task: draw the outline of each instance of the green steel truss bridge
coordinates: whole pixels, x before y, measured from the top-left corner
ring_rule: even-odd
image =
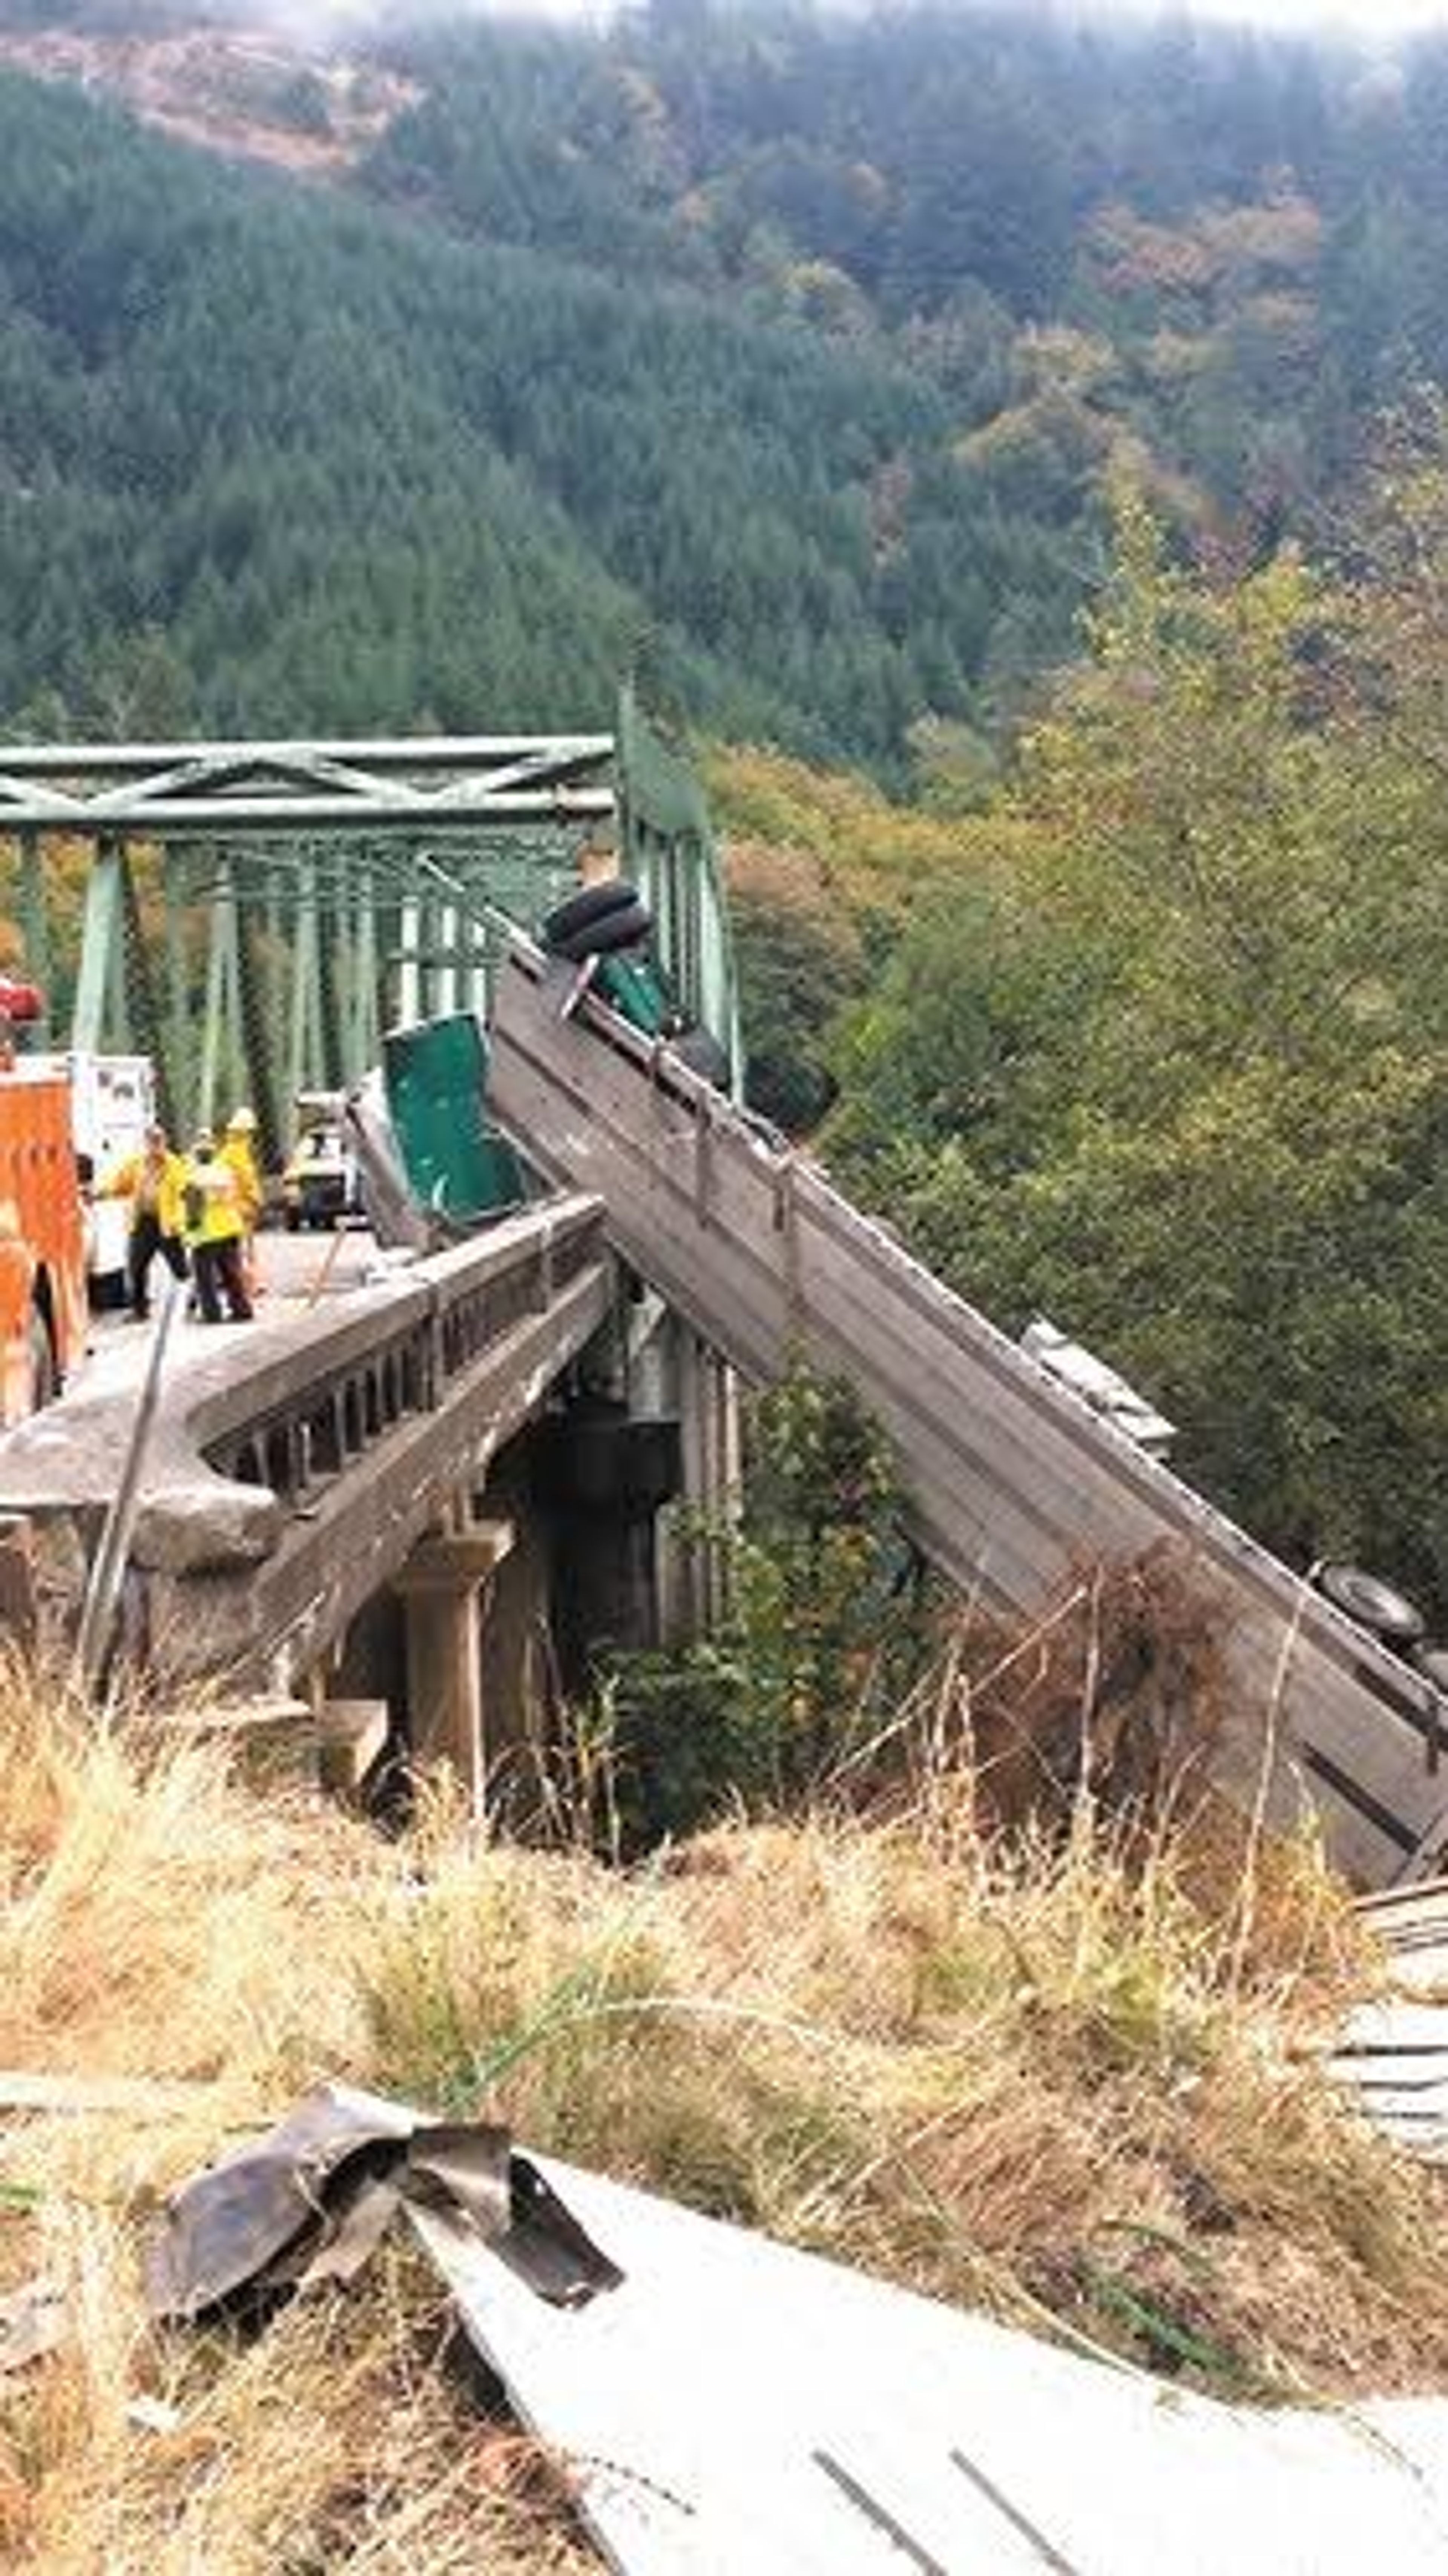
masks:
[[[626,694],[614,734],[0,747],[0,834],[17,852],[15,905],[29,973],[62,1003],[44,1043],[151,1054],[164,1113],[178,1129],[219,1117],[242,1098],[254,1104],[269,1153],[288,1141],[297,1094],[351,1084],[377,1061],[382,1028],[457,1009],[486,1011],[507,922],[529,927],[576,882],[587,857],[606,851],[643,892],[655,916],[657,952],[683,1002],[738,1058],[735,989],[718,867],[705,799],[688,765],[645,723]],[[57,921],[58,844],[87,852],[78,946]]]

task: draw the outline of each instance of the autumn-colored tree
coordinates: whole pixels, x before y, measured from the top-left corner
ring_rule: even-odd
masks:
[[[1137,1376],[1182,1424],[1181,1463],[1294,1558],[1352,1551],[1429,1590],[1448,1611],[1448,1425],[1436,1288],[1448,1250],[1448,1004],[1437,929],[1448,909],[1448,837],[1431,760],[1410,757],[1393,730],[1415,707],[1403,596],[1346,601],[1291,554],[1237,582],[1214,583],[1171,563],[1139,501],[1121,501],[1117,575],[1091,631],[1092,658],[1026,745],[1010,793],[1011,863],[914,923],[843,1053],[844,1101],[827,1138],[833,1159],[967,1291],[1011,1328],[1042,1308]],[[1373,615],[1380,650],[1370,665],[1361,642]]]

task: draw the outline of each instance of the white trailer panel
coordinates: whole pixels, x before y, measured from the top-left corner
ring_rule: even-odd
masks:
[[[755,1383],[776,1378],[798,1352],[851,1379],[892,1441],[923,1549],[961,1589],[1030,1616],[1083,1558],[1120,1561],[1171,1540],[1217,1604],[1231,1690],[1231,1720],[1214,1752],[1214,1775],[1244,1805],[1265,1789],[1268,1818],[1285,1826],[1310,1805],[1322,1814],[1334,1858],[1362,1886],[1384,1886],[1433,1862],[1448,1836],[1448,1770],[1438,1770],[1438,1701],[1431,1687],[945,1287],[803,1158],[777,1145],[688,1069],[591,1000],[563,1020],[539,954],[520,941],[497,983],[490,1104],[500,1123],[546,1175],[602,1198],[614,1247],[700,1334]]]

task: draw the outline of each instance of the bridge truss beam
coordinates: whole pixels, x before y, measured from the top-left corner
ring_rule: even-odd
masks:
[[[574,824],[612,820],[616,810],[612,734],[554,737],[510,736],[378,741],[265,741],[200,744],[7,746],[0,754],[0,830],[36,829],[171,840],[220,831],[262,833],[398,826],[435,831],[530,823]]]
[[[382,1027],[450,1009],[486,1010],[507,920],[530,927],[590,869],[629,874],[655,911],[657,952],[684,1005],[737,1056],[734,986],[722,894],[704,798],[686,763],[643,721],[626,692],[616,733],[0,747],[0,839],[16,850],[16,904],[34,967],[53,954],[61,1029],[76,1047],[142,1049],[156,1058],[165,1113],[180,1126],[216,1120],[242,1095],[255,1105],[270,1156],[289,1141],[297,1093],[350,1085],[377,1059]],[[65,956],[54,892],[61,876],[74,877],[76,844],[88,851],[79,953]]]

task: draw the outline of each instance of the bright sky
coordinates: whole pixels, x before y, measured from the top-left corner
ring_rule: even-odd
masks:
[[[1158,0],[1124,0],[1120,14],[1188,16],[1199,20],[1220,19],[1306,33],[1339,31],[1351,34],[1359,41],[1376,36],[1389,37],[1448,25],[1448,0],[1188,0],[1185,8],[1167,8]],[[1112,0],[1096,0],[1096,4],[1109,12]]]
[[[1085,11],[1110,17],[1166,17],[1224,21],[1302,33],[1341,33],[1361,44],[1448,26],[1448,0],[1076,0]],[[261,12],[297,32],[318,32],[322,22],[334,25],[412,16],[411,0],[261,0]],[[607,21],[623,0],[456,0],[457,13],[522,17],[548,17]],[[438,0],[430,0],[430,15],[439,15]],[[1057,0],[1068,11],[1073,0]]]

